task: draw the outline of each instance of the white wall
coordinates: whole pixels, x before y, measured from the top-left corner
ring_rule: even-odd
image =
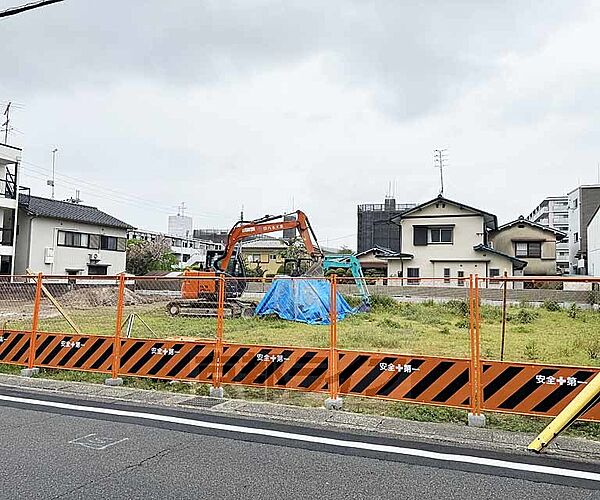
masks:
[[[108,228],[75,222],[44,218],[33,218],[26,215],[22,212],[19,221],[19,235],[17,241],[17,266],[14,274],[24,274],[27,266],[34,272],[41,272],[45,274],[62,275],[67,274],[66,269],[82,269],[81,275],[88,275],[89,254],[100,253],[100,258],[98,264],[109,264],[106,272],[110,275],[114,275],[125,271],[126,257],[126,252],[116,251],[66,247],[57,245],[58,230],[97,234],[126,238],[126,229]],[[45,264],[44,259],[44,250],[47,246],[54,249],[54,264]]]
[[[590,222],[587,229],[588,247],[588,274],[592,276],[600,276],[600,212],[597,212]]]
[[[580,249],[580,241],[581,237],[580,228],[580,201],[579,196],[580,190],[577,189],[568,194],[569,204],[569,231],[568,235],[569,245],[569,262],[570,272],[574,274],[577,267],[577,259],[575,256]],[[576,242],[574,236],[575,232],[579,234],[579,238]],[[573,208],[577,199],[577,207]]]

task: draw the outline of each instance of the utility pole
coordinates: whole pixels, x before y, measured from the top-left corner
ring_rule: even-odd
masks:
[[[6,120],[4,124],[3,125],[5,128],[4,144],[8,144],[7,139],[8,138],[9,124],[10,119],[9,119],[11,103],[9,101],[4,112],[4,116],[6,116]]]
[[[54,199],[55,197],[55,162],[56,152],[59,150],[55,147],[52,151],[52,179],[46,183],[51,186],[51,198]]]
[[[442,196],[444,195],[444,187],[443,172],[443,168],[447,159],[447,153],[446,155],[447,149],[445,148],[443,149],[434,149],[434,167],[440,169],[440,190],[439,195]]]

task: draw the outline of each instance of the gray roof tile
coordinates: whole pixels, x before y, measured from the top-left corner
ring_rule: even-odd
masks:
[[[33,196],[22,196],[19,202],[20,206],[30,214],[36,216],[67,220],[96,225],[126,229],[134,227],[96,208],[91,206]]]

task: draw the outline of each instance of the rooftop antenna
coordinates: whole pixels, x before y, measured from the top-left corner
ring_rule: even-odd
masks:
[[[4,116],[6,116],[6,120],[3,125],[5,127],[4,144],[8,144],[7,140],[8,136],[10,118],[9,120],[11,102],[8,102],[4,112]]]
[[[241,207],[240,216],[240,221],[244,221],[244,206],[242,203]]]
[[[48,180],[47,181],[47,185],[52,187],[51,188],[51,199],[55,199],[55,164],[56,154],[58,150],[59,149],[55,148],[52,151],[52,179]]]
[[[80,197],[80,190],[76,190],[75,193],[75,197],[68,198],[66,201],[75,204],[80,204],[82,201]]]
[[[443,169],[447,162],[447,147],[442,149],[434,149],[434,167],[440,169],[440,188],[439,195],[442,196],[444,195],[444,190]]]
[[[178,213],[177,215],[182,217],[185,215],[186,205],[185,207],[185,202],[182,202],[181,205],[178,206]]]

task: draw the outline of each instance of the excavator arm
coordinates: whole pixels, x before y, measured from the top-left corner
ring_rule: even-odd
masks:
[[[254,221],[246,222],[240,221],[232,228],[228,235],[224,254],[215,262],[214,266],[216,270],[225,272],[234,253],[235,249],[237,243],[246,238],[258,235],[292,229],[297,229],[311,258],[316,261],[322,259],[323,255],[307,217],[301,210],[292,213],[275,216],[268,216]],[[285,220],[285,216],[294,215],[295,219]]]

